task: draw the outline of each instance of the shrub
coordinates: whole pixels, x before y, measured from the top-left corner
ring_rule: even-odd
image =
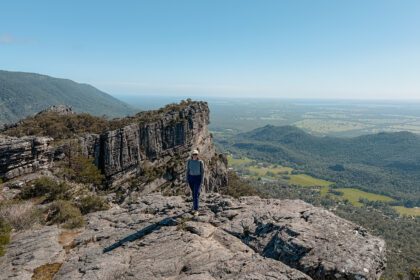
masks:
[[[98,196],[94,195],[89,195],[82,198],[81,199],[77,204],[78,207],[83,215],[89,213],[108,209],[109,207],[105,200]]]
[[[0,219],[4,220],[13,228],[17,230],[21,230],[30,229],[33,225],[42,223],[42,211],[36,207],[30,202],[24,201],[7,201],[9,202],[0,204]]]
[[[91,159],[80,155],[77,155],[70,160],[68,168],[65,168],[65,176],[74,181],[85,184],[92,184],[98,186],[101,184],[104,178],[100,171],[94,164]]]
[[[254,188],[245,182],[245,181],[241,180],[235,172],[228,172],[228,184],[227,189],[222,191],[223,195],[224,194],[230,195],[236,198],[243,196],[262,196],[262,194]]]
[[[33,184],[24,187],[19,197],[23,199],[28,199],[38,197],[45,197],[46,201],[53,201],[58,199],[62,199],[66,200],[71,198],[70,192],[70,188],[67,184],[63,182],[59,183],[48,177],[41,177],[41,178],[34,180]]]
[[[48,215],[47,220],[49,224],[63,224],[63,227],[70,229],[80,227],[84,225],[84,220],[82,216],[81,211],[75,206],[71,202],[62,200],[54,201],[50,206],[48,210]]]
[[[144,177],[146,182],[150,182],[158,178],[160,178],[164,175],[165,171],[165,168],[161,166],[161,167],[148,166],[144,166],[142,172],[142,177]]]
[[[4,219],[0,217],[0,256],[3,256],[5,253],[5,247],[10,241],[10,234],[11,228],[8,224]]]

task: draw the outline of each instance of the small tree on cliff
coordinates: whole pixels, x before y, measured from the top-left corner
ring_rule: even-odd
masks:
[[[70,165],[67,171],[69,176],[71,180],[81,183],[88,184],[92,184],[98,187],[102,182],[104,178],[99,169],[93,163],[92,159],[85,157],[81,155],[77,155],[71,160]]]
[[[64,153],[66,157],[66,166],[63,171],[63,176],[73,181],[85,184],[92,184],[95,186],[99,186],[102,182],[104,178],[100,171],[94,164],[92,159],[83,155],[82,150],[77,140],[69,140],[64,147]]]

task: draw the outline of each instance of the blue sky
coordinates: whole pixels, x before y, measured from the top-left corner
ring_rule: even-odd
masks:
[[[309,98],[420,99],[420,0],[330,0],[326,1],[304,0],[184,0],[116,1],[32,1],[6,0],[0,2],[0,69],[41,73],[91,84],[113,95],[140,95],[243,96],[256,96]]]

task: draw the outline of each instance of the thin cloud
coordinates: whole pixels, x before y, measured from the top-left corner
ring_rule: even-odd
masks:
[[[271,87],[259,86],[244,86],[220,84],[214,84],[210,85],[206,84],[167,84],[163,83],[159,84],[152,84],[132,82],[92,82],[95,85],[111,91],[128,92],[136,93],[149,92],[179,93],[192,94],[213,94],[217,93],[222,94],[232,94],[251,95],[257,93],[274,94],[277,90]]]
[[[4,34],[0,35],[0,44],[12,44],[16,42],[16,39],[12,36],[9,34]]]
[[[3,45],[20,44],[32,43],[33,41],[28,39],[22,38],[18,38],[10,34],[6,33],[4,34],[0,34],[0,45],[3,44]]]

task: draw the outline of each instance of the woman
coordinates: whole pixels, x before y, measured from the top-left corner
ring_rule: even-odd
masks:
[[[187,181],[191,189],[193,200],[193,211],[194,215],[198,215],[199,200],[200,188],[204,178],[204,164],[202,160],[200,160],[198,156],[199,154],[198,150],[193,150],[192,154],[192,158],[187,161],[186,174]]]

